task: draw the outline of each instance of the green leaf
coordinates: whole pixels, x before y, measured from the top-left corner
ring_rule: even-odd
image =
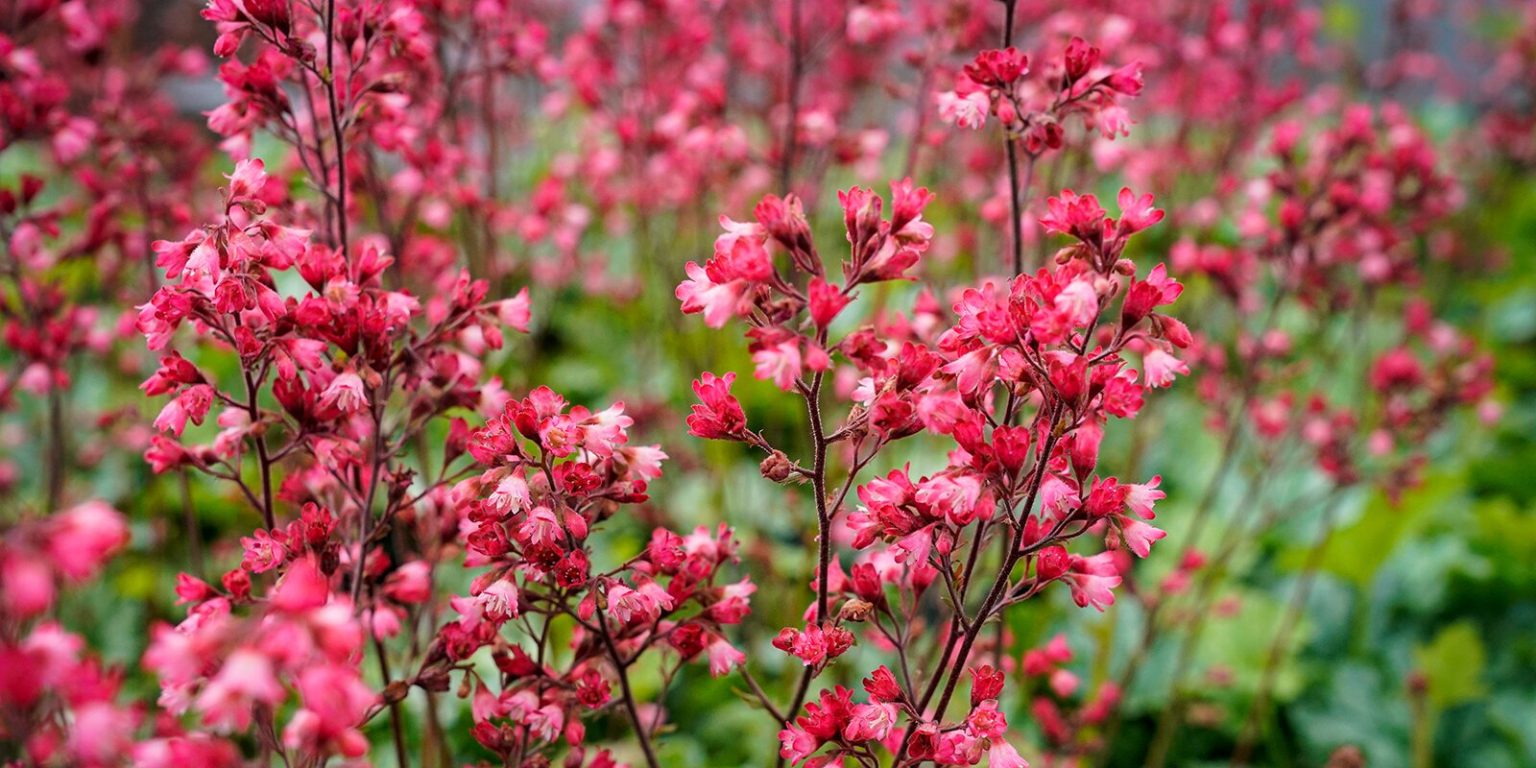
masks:
[[[1487,693],[1482,677],[1486,662],[1486,652],[1476,627],[1470,621],[1462,621],[1444,627],[1429,644],[1416,649],[1414,655],[1416,668],[1427,679],[1427,695],[1431,706],[1437,714],[1457,705],[1482,699]]]
[[[1448,502],[1456,493],[1460,485],[1458,477],[1437,476],[1430,479],[1395,504],[1382,495],[1373,496],[1358,519],[1340,529],[1332,536],[1320,561],[1319,568],[1361,588],[1367,587],[1401,542],[1420,529],[1431,516],[1432,511]],[[1299,548],[1287,554],[1284,564],[1292,569],[1299,568],[1305,553]]]
[[[1325,6],[1323,16],[1323,26],[1329,35],[1335,39],[1348,41],[1356,38],[1361,28],[1361,13],[1353,3],[1335,2]]]

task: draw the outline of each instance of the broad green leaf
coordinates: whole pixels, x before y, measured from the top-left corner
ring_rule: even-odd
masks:
[[[1414,654],[1416,668],[1427,678],[1429,701],[1435,712],[1442,712],[1452,707],[1484,697],[1487,693],[1482,677],[1486,661],[1486,652],[1476,627],[1470,621],[1461,621],[1443,628],[1428,645],[1417,648]]]
[[[1420,529],[1436,508],[1448,502],[1458,490],[1457,478],[1438,476],[1431,478],[1421,487],[1407,494],[1395,505],[1382,495],[1374,496],[1366,505],[1360,517],[1336,531],[1329,541],[1319,565],[1321,571],[1333,574],[1362,588],[1368,586],[1378,571],[1404,539]],[[1304,549],[1296,549],[1285,560],[1285,565],[1296,569],[1305,557]]]

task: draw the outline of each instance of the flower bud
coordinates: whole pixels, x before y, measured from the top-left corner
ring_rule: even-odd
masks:
[[[844,603],[839,613],[839,620],[850,622],[862,622],[868,619],[874,608],[870,602],[857,598],[853,598]]]
[[[1044,548],[1037,556],[1036,573],[1037,582],[1042,583],[1052,581],[1059,578],[1067,572],[1070,566],[1070,557],[1064,547],[1058,546]]]
[[[793,475],[794,465],[782,451],[775,450],[760,463],[760,472],[766,478],[777,483],[786,483]]]

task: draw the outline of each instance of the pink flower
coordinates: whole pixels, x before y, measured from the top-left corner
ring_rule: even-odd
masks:
[[[884,702],[896,702],[900,700],[903,694],[894,674],[886,666],[880,666],[872,673],[870,677],[863,680],[863,685],[873,701]]]
[[[904,242],[926,248],[927,242],[933,238],[934,232],[933,227],[921,219],[925,207],[936,197],[925,187],[916,187],[909,177],[891,183],[891,229],[893,237]]]
[[[984,92],[977,90],[962,95],[955,91],[942,92],[938,94],[937,102],[940,116],[943,121],[961,128],[978,129],[983,126],[991,109],[991,102]]]
[[[89,119],[81,117],[72,117],[53,133],[52,142],[53,151],[60,164],[69,165],[78,160],[91,145],[97,133],[97,125]],[[83,10],[84,6],[71,3],[66,3],[64,8],[77,7]]]
[[[995,49],[981,51],[971,63],[966,65],[963,70],[966,76],[975,83],[991,88],[1005,89],[1010,87],[1028,71],[1028,57],[1013,47],[1000,50]]]
[[[521,605],[521,595],[515,584],[508,579],[499,579],[478,593],[473,602],[475,618],[482,618],[499,626],[506,621],[519,616]]]
[[[1133,326],[1159,306],[1170,304],[1181,294],[1183,286],[1167,276],[1165,265],[1160,264],[1152,269],[1145,281],[1133,281],[1125,298],[1122,311],[1122,324],[1128,327]]]
[[[320,607],[326,604],[330,596],[329,580],[321,573],[313,555],[307,555],[294,561],[276,586],[270,600],[272,607],[285,613],[297,613]]]
[[[1090,557],[1071,556],[1071,570],[1062,578],[1070,584],[1073,601],[1080,607],[1092,606],[1101,611],[1115,602],[1113,589],[1120,584],[1121,578],[1114,560],[1114,552],[1106,551]]]
[[[1147,386],[1157,388],[1166,387],[1174,381],[1175,375],[1189,375],[1189,369],[1187,364],[1160,348],[1154,348],[1146,353],[1143,358],[1143,363],[1145,370],[1145,379]]]
[[[150,439],[150,446],[144,451],[144,460],[148,462],[155,473],[159,474],[180,465],[189,460],[189,455],[178,443],[162,436],[156,435]]]
[[[216,730],[227,732],[243,730],[248,728],[255,703],[276,706],[286,695],[275,677],[271,662],[266,656],[254,651],[242,648],[231,653],[218,672],[197,696],[194,705],[203,715],[203,722]]]
[[[1138,95],[1143,87],[1143,76],[1141,63],[1132,63],[1119,68],[1107,78],[1106,83],[1112,89],[1125,95],[1132,96]]]
[[[966,526],[979,517],[987,517],[991,514],[992,503],[990,494],[984,494],[981,477],[976,475],[964,475],[946,474],[923,480],[919,483],[915,497],[917,502],[932,510],[935,516],[941,515],[957,526]]]
[[[803,761],[820,748],[821,743],[802,728],[796,727],[790,727],[781,730],[779,735],[781,745],[779,754],[781,758],[787,759],[792,765],[796,765]]]
[[[558,738],[562,726],[564,722],[564,712],[560,707],[554,704],[548,704],[532,711],[527,716],[526,721],[531,731],[539,738],[545,741],[552,741]]]
[[[880,41],[900,31],[906,24],[906,20],[899,8],[860,4],[848,9],[846,24],[848,41],[858,45],[864,45]]]
[[[609,612],[623,624],[655,622],[663,610],[671,610],[674,604],[672,596],[654,582],[646,581],[637,589],[621,584],[616,584],[608,590]]]
[[[27,556],[17,552],[0,549],[0,583],[5,586],[0,592],[0,604],[7,615],[20,619],[25,619],[38,615],[52,606],[56,594],[53,573],[43,560]]]
[[[1067,698],[1075,693],[1079,684],[1079,680],[1076,675],[1065,669],[1057,669],[1050,675],[1049,682],[1052,691],[1060,698]]]
[[[385,585],[384,591],[387,596],[398,602],[410,604],[424,603],[431,598],[431,566],[426,560],[415,560],[403,565],[391,574]]]
[[[808,287],[809,295],[809,309],[813,322],[819,327],[826,328],[851,300],[836,285],[829,283],[819,276],[811,279]]]
[[[230,204],[234,205],[253,200],[262,192],[266,185],[267,177],[262,160],[253,158],[238,162],[233,173],[225,177],[229,179],[228,195]]]
[[[336,376],[326,388],[321,396],[320,404],[323,408],[333,406],[344,413],[355,413],[365,409],[369,405],[362,379],[353,370],[347,370]]]
[[[997,739],[1002,737],[1006,731],[1007,722],[995,699],[986,699],[973,708],[966,721],[967,728],[972,735],[978,738],[989,739]]]
[[[998,699],[1002,694],[1005,681],[1002,671],[997,669],[990,665],[980,665],[971,669],[972,679],[972,687],[970,697],[971,703],[974,708],[986,701]]]
[[[1064,61],[1066,72],[1069,78],[1076,80],[1086,75],[1098,64],[1102,54],[1099,48],[1088,43],[1082,38],[1078,36],[1073,36],[1066,47],[1064,54]]]
[[[1059,324],[1068,327],[1085,327],[1090,324],[1098,313],[1099,307],[1098,297],[1092,285],[1084,279],[1077,279],[1067,284],[1056,296],[1054,302],[1054,310]]]
[[[985,753],[988,745],[986,741],[975,736],[965,729],[948,731],[940,737],[934,757],[936,762],[945,765],[976,765]]]
[[[899,711],[895,704],[886,702],[872,702],[854,706],[849,721],[842,731],[843,738],[851,742],[880,741],[885,739],[896,723]]]
[[[1105,212],[1094,195],[1078,195],[1070,189],[1064,189],[1059,196],[1052,196],[1047,199],[1048,214],[1039,218],[1039,222],[1047,231],[1070,235],[1086,242],[1096,244],[1101,242],[1106,219]]]
[[[511,299],[504,300],[497,303],[497,314],[500,321],[520,332],[528,333],[531,316],[531,309],[528,289],[524,287]]]
[[[1122,214],[1117,230],[1119,235],[1124,237],[1146,229],[1161,221],[1164,216],[1164,211],[1153,207],[1153,196],[1147,193],[1138,198],[1128,187],[1122,189],[1119,193],[1117,202]]]
[[[130,751],[134,742],[134,733],[138,726],[139,717],[133,710],[119,707],[108,701],[90,701],[79,704],[74,711],[74,718],[65,747],[72,759],[73,764],[84,766],[105,766],[117,764],[121,757]]]
[[[1158,490],[1161,480],[1160,476],[1154,476],[1150,481],[1144,484],[1127,484],[1122,486],[1128,490],[1125,500],[1127,508],[1136,515],[1144,519],[1155,519],[1154,503],[1166,497],[1166,493]]]
[[[296,712],[283,732],[283,745],[306,754],[323,755],[335,753],[354,758],[362,756],[368,749],[367,738],[356,728],[378,697],[358,678],[355,670],[329,665],[308,667],[300,674],[298,682],[303,708]]]
[[[715,282],[705,268],[689,261],[684,268],[688,278],[677,286],[674,294],[682,303],[681,309],[685,314],[702,313],[707,327],[722,328],[728,320],[737,313],[746,285],[745,281],[737,280]]]
[[[589,417],[583,421],[583,432],[582,447],[594,454],[603,457],[613,456],[615,450],[627,441],[627,429],[633,425],[633,419],[624,415],[624,402],[615,402],[612,406]]]
[[[198,384],[187,388],[163,407],[153,424],[156,429],[181,436],[188,420],[201,425],[211,405],[213,394],[213,388],[205,384]]]
[[[739,624],[750,612],[749,598],[758,588],[748,578],[744,578],[740,581],[721,588],[720,599],[709,607],[709,616],[722,624]]]
[[[989,768],[1029,768],[1029,764],[1009,742],[1000,738],[992,741],[987,753],[988,764]]]
[[[670,457],[656,445],[648,446],[628,446],[623,449],[622,454],[633,478],[645,480],[655,480],[662,475],[661,464]]]
[[[996,370],[993,350],[986,347],[980,347],[959,357],[943,366],[940,370],[956,378],[956,387],[963,395],[973,395],[981,391],[982,387],[993,383],[992,377]]]
[[[800,659],[805,666],[815,666],[828,657],[828,646],[826,634],[819,626],[813,625],[802,631],[791,628],[783,628],[773,642],[774,646]]]
[[[773,381],[782,391],[793,391],[795,382],[802,373],[803,361],[798,337],[792,337],[765,347],[753,353],[752,358],[755,365],[754,374],[758,379]]]
[[[719,254],[729,254],[735,247],[739,240],[751,240],[761,242],[769,235],[765,226],[758,222],[737,222],[726,216],[721,215],[718,221],[724,233],[718,236],[714,245],[714,253]],[[776,207],[787,210],[793,206],[782,205]]]
[[[259,529],[250,537],[241,537],[240,541],[244,552],[242,567],[254,573],[265,573],[283,564],[287,556],[287,549],[282,539],[274,537],[265,530]]]
[[[709,667],[711,676],[718,678],[727,675],[733,669],[741,666],[745,663],[746,655],[733,646],[723,638],[717,637],[707,648]]]
[[[127,544],[130,535],[124,515],[102,501],[90,501],[65,510],[50,520],[48,548],[53,564],[65,577],[78,581],[90,577],[114,554]]]
[[[201,734],[150,739],[133,745],[131,754],[132,764],[138,768],[185,768],[190,765],[210,768],[234,768],[240,763],[238,754],[233,744]]]
[[[1152,543],[1165,537],[1166,532],[1151,525],[1127,516],[1118,517],[1121,535],[1125,542],[1136,555],[1144,558],[1149,555]]]

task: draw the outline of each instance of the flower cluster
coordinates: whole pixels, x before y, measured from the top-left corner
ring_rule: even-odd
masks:
[[[841,759],[873,759],[877,748],[892,749],[901,738],[896,726],[901,712],[913,710],[913,705],[891,671],[882,665],[862,682],[869,701],[855,705],[851,691],[841,686],[821,693],[819,702],[806,705],[807,714],[796,718],[796,725],[781,732],[782,755],[796,764],[818,768],[835,764]],[[999,704],[1004,685],[1004,674],[987,664],[971,668],[970,711],[959,724],[942,730],[933,723],[921,725],[906,739],[908,756],[918,762],[931,762],[940,766],[972,766],[984,759],[997,768],[1028,768],[1028,764],[1006,739],[1007,720]],[[834,749],[816,757],[810,756],[830,743]]]
[[[34,764],[112,765],[131,750],[143,713],[138,707],[118,703],[123,676],[86,652],[86,641],[49,618],[61,588],[77,587],[92,579],[129,540],[127,522],[119,511],[95,500],[8,529],[0,540],[0,713],[4,713],[0,734]]]
[[[418,682],[424,686],[446,688],[455,669],[466,675],[461,691],[472,689],[476,739],[505,758],[521,761],[567,747],[567,765],[581,765],[586,753],[583,717],[623,707],[640,741],[647,744],[664,722],[661,714],[641,709],[630,688],[631,667],[644,655],[663,655],[668,668],[706,659],[711,675],[722,676],[741,664],[745,656],[725,639],[724,628],[743,621],[754,586],[748,581],[722,583],[720,569],[736,559],[736,544],[728,527],[700,528],[686,536],[655,527],[644,550],[611,568],[595,565],[589,540],[602,523],[632,505],[646,502],[646,485],[659,476],[665,455],[657,446],[631,446],[622,402],[596,414],[542,387],[511,403],[467,438],[467,449],[484,471],[459,483],[447,496],[465,541],[466,565],[483,569],[468,593],[451,601],[459,618],[439,629]],[[549,628],[568,622],[574,624],[569,653],[556,658]],[[489,648],[497,671],[493,678],[462,664],[482,648]],[[609,765],[605,752],[597,751],[591,765]],[[506,631],[515,627],[528,631],[523,639]]]
[[[1396,4],[1390,51],[1376,62],[1321,34],[1321,12],[1290,0],[1089,4],[931,0],[512,2],[508,0],[205,0],[213,54],[145,44],[167,11],[128,0],[19,0],[0,26],[0,688],[0,762],[87,766],[366,765],[390,747],[399,766],[483,759],[524,768],[670,764],[695,706],[731,686],[771,717],[780,739],[742,747],[803,765],[978,765],[1073,764],[1110,754],[1132,682],[1171,634],[1171,688],[1146,763],[1162,768],[1196,691],[1185,689],[1208,617],[1232,616],[1229,580],[1244,549],[1317,530],[1252,708],[1258,718],[1346,494],[1400,495],[1424,476],[1435,439],[1468,407],[1494,420],[1492,361],[1440,312],[1435,285],[1472,262],[1448,219],[1478,187],[1457,182],[1442,146],[1494,173],[1531,167],[1536,15],[1528,10],[1479,83],[1478,130],[1449,138],[1418,126],[1410,84],[1465,102],[1458,75],[1421,35],[1433,4]],[[1011,621],[1030,602],[1080,618],[1137,600],[1145,628],[1123,661],[1123,622],[1087,685],[1064,638],[1024,649]],[[708,328],[743,327],[745,355],[683,340],[585,366],[670,295]],[[133,596],[139,664],[112,669],[91,652],[82,626],[100,589]],[[737,519],[727,462],[749,456],[785,503],[758,519]],[[1201,455],[1206,436],[1164,426],[1205,421],[1219,456],[1201,489],[1171,455]],[[1188,498],[1174,542],[1157,518],[1166,489]],[[1369,94],[1319,85],[1332,70],[1357,72]],[[830,182],[891,175],[889,194]],[[526,283],[551,287],[536,329]],[[608,366],[658,375],[603,381]],[[202,113],[200,82],[223,96]],[[132,538],[132,563],[107,569]],[[836,259],[817,244],[841,233]]]
[[[1264,154],[1267,164],[1236,199],[1237,240],[1199,225],[1172,249],[1171,260],[1181,272],[1200,276],[1235,311],[1259,322],[1221,323],[1205,319],[1192,329],[1191,358],[1202,373],[1198,390],[1227,457],[1213,471],[1193,515],[1193,536],[1182,548],[1177,567],[1144,599],[1151,609],[1151,626],[1117,682],[1123,691],[1134,682],[1156,637],[1183,629],[1174,675],[1176,696],[1212,608],[1221,597],[1220,574],[1245,542],[1288,521],[1288,506],[1322,524],[1314,548],[1325,547],[1342,493],[1357,486],[1376,486],[1394,499],[1419,482],[1429,439],[1461,409],[1475,405],[1486,418],[1497,411],[1488,401],[1493,363],[1459,332],[1435,317],[1423,297],[1422,270],[1454,246],[1442,224],[1463,195],[1429,142],[1398,107],[1322,104],[1313,109],[1338,109],[1337,121],[1311,132],[1295,121],[1276,122]],[[1227,516],[1215,541],[1198,539],[1217,507],[1220,491],[1235,475],[1246,499],[1268,499]],[[1266,489],[1266,481],[1280,471],[1315,472],[1325,497]],[[1176,714],[1164,714],[1153,755],[1165,755],[1177,727]],[[1375,307],[1390,308],[1385,318],[1373,318]]]
[[[153,289],[156,278],[146,259],[149,241],[164,227],[184,225],[194,210],[199,170],[208,150],[194,123],[180,116],[166,88],[171,79],[201,73],[204,59],[195,52],[168,45],[152,54],[123,46],[133,15],[127,4],[76,1],[32,3],[18,8],[0,35],[0,149],[9,170],[0,189],[0,385],[0,423],[6,431],[21,429],[31,447],[9,437],[0,461],[0,490],[34,513],[60,512],[71,503],[70,477],[90,474],[112,449],[142,440],[134,416],[75,395],[82,360],[103,360],[102,371],[116,385],[118,369],[137,373],[139,344],[121,318],[124,309]]]
[[[943,120],[962,128],[980,128],[989,116],[995,116],[1011,134],[1021,137],[1026,152],[1032,156],[1063,147],[1066,122],[1074,117],[1109,140],[1128,131],[1129,118],[1119,99],[1138,96],[1144,87],[1141,63],[1112,67],[1104,63],[1100,48],[1074,36],[1058,61],[1053,61],[1039,82],[1030,78],[1029,56],[1012,47],[982,51],[964,68],[953,90],[938,94],[938,106]]]
[[[497,408],[506,397],[485,384],[474,352],[503,346],[502,326],[527,330],[528,294],[500,302],[485,302],[486,286],[461,276],[455,292],[423,304],[416,297],[381,285],[391,260],[369,239],[350,249],[313,242],[307,231],[280,224],[266,214],[289,203],[260,160],[246,160],[228,178],[223,219],[179,240],[155,243],[156,260],[169,281],[140,309],[139,324],[153,350],[167,348],[189,325],[205,341],[232,354],[240,363],[236,386],[226,388],[216,374],[173,349],[143,385],[146,394],[170,398],[154,422],[157,434],[144,456],[159,472],[186,467],[233,484],[262,517],[265,527],[243,540],[244,558],[216,590],[194,577],[184,577],[178,594],[193,607],[180,626],[159,631],[144,663],[159,674],[169,711],[197,710],[203,726],[224,733],[274,733],[273,717],[296,685],[301,705],[266,748],[304,755],[363,755],[367,744],[355,727],[377,712],[378,695],[360,677],[364,642],[400,635],[410,609],[429,597],[434,520],[418,518],[423,500],[447,489],[447,464],[465,452],[462,420],[449,430],[443,473],[415,494],[402,453],[424,436],[427,426],[454,408]],[[422,526],[420,558],[401,562],[381,545],[392,526]],[[186,442],[217,406],[217,431],[207,443]],[[253,597],[253,579],[276,578],[264,598]],[[303,508],[299,517],[283,523],[283,503]],[[299,297],[282,291],[295,284],[309,288]],[[252,464],[260,480],[245,479]]]
[[[1074,661],[1074,654],[1063,635],[1057,634],[1042,647],[1028,650],[1023,655],[1021,668],[1032,696],[1029,711],[1041,730],[1052,752],[1070,755],[1074,749],[1093,750],[1098,746],[1093,741],[1093,729],[1103,724],[1116,709],[1123,694],[1114,682],[1104,681],[1089,695],[1084,695],[1084,683],[1068,666]]]
[[[176,626],[157,626],[143,663],[160,677],[162,688],[159,704],[174,716],[195,711],[199,728],[221,734],[241,734],[255,727],[266,754],[287,749],[298,755],[360,757],[367,752],[367,741],[357,728],[381,705],[379,695],[363,681],[360,666],[366,633],[346,595],[332,587],[344,573],[331,538],[336,520],[325,510],[312,506],[284,532],[247,545],[246,563],[223,578],[224,592],[183,573],[176,592],[189,607],[188,617]],[[260,597],[253,591],[253,574],[281,573]],[[276,714],[296,699],[296,708],[276,736]],[[382,635],[376,620],[372,632]]]
[[[1182,289],[1160,266],[1138,280],[1135,266],[1121,256],[1128,238],[1163,218],[1148,197],[1122,192],[1120,219],[1108,217],[1092,195],[1051,198],[1047,227],[1075,239],[1047,270],[963,291],[954,304],[954,320],[884,342],[869,328],[855,329],[833,344],[829,330],[862,282],[888,274],[875,267],[902,253],[899,233],[912,230],[929,195],[903,182],[893,186],[893,219],[879,219],[880,200],[857,188],[841,195],[850,252],[842,267],[846,288],[827,287],[819,256],[796,202],[766,198],[753,225],[724,219],[714,258],[702,269],[692,264],[677,293],[685,313],[703,313],[711,326],[739,316],[747,321],[757,375],[803,397],[809,409],[815,455],[807,468],[748,428],[741,404],[730,394],[731,375],[704,374],[693,386],[700,399],[688,423],[695,436],[746,442],[769,453],[762,470],[770,479],[810,478],[817,494],[821,554],[806,626],[782,629],[773,645],[801,661],[810,680],[858,641],[852,628],[864,624],[872,641],[911,655],[930,600],[946,597],[953,613],[942,633],[945,665],[920,682],[903,669],[901,717],[889,698],[855,709],[846,690],[826,691],[783,736],[783,756],[816,765],[865,752],[905,718],[910,723],[892,750],[900,763],[934,736],[931,757],[947,764],[973,764],[988,743],[1006,745],[995,706],[982,715],[987,727],[955,729],[945,722],[947,705],[982,627],[1055,581],[1065,582],[1079,605],[1103,607],[1113,602],[1121,547],[1144,557],[1163,533],[1150,525],[1159,482],[1127,483],[1095,473],[1106,421],[1136,416],[1150,387],[1166,386],[1183,365],[1174,355],[1192,341],[1183,324],[1157,310],[1177,299]],[[858,474],[886,444],[922,431],[955,441],[947,468],[915,480],[908,469],[896,469],[859,487],[856,512],[841,506]],[[823,374],[841,363],[857,381],[843,424],[825,425],[821,397]],[[827,447],[838,443],[849,464],[842,493],[827,490]],[[1107,545],[1097,555],[1070,552],[1068,542],[1091,532]],[[847,573],[829,544],[840,535],[857,555]],[[792,271],[786,277],[765,245],[770,241]],[[975,583],[990,584],[980,601],[967,595]],[[896,274],[911,268],[921,249],[914,248]],[[980,556],[1001,540],[998,562]],[[944,696],[932,700],[945,678]]]

